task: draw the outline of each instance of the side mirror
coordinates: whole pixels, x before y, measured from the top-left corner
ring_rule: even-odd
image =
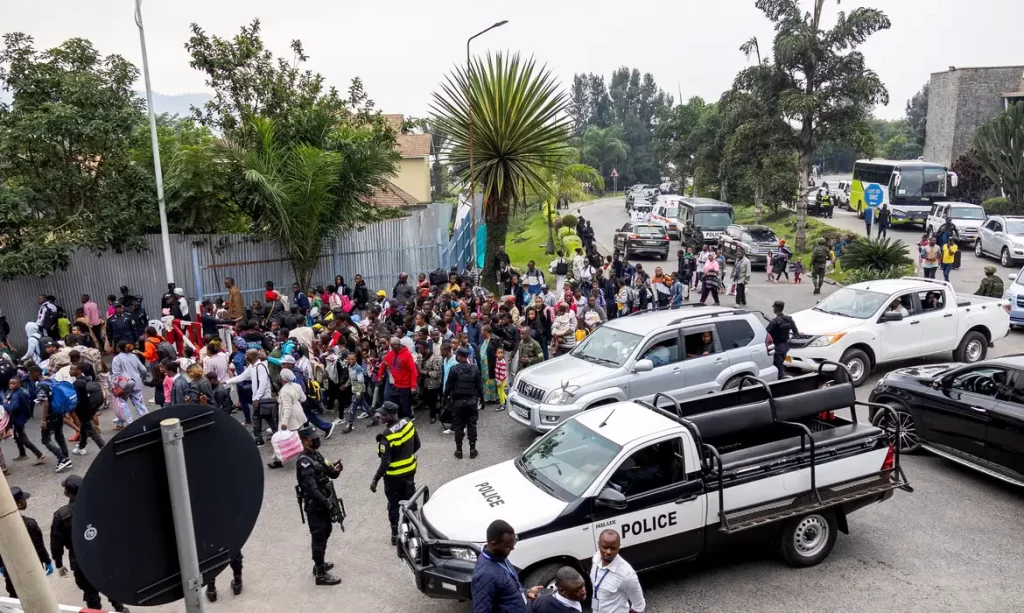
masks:
[[[888,311],[882,314],[881,321],[884,322],[894,322],[903,321],[903,316],[901,312]]]
[[[627,508],[627,503],[624,495],[614,488],[608,487],[601,491],[596,500],[596,505],[618,510],[622,510]]]
[[[641,359],[634,364],[633,371],[637,373],[644,372],[649,372],[653,370],[654,366],[652,360],[648,359]]]
[[[950,383],[950,379],[947,377],[941,377],[932,381],[931,386],[935,389],[944,389],[949,387]]]
[[[1017,274],[1012,274],[1008,276],[1009,281],[1014,282],[1017,280],[1018,276]]]

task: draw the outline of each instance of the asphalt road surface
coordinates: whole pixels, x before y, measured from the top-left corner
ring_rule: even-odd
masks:
[[[850,517],[851,535],[840,535],[832,555],[818,567],[799,570],[780,564],[768,549],[749,549],[734,557],[673,566],[641,577],[651,611],[680,613],[701,611],[785,613],[912,612],[1010,612],[1024,609],[1019,570],[1024,566],[1024,492],[936,457],[926,455],[903,458],[915,493],[897,492],[891,501],[858,511]],[[230,592],[227,573],[221,575],[219,602],[207,605],[208,611],[350,611],[447,613],[469,611],[469,605],[427,599],[415,590],[411,576],[390,547],[383,491],[371,495],[368,487],[377,463],[372,432],[358,422],[355,433],[334,435],[322,448],[327,458],[341,458],[346,466],[336,486],[348,509],[347,532],[335,531],[327,549],[344,583],[336,587],[318,587],[312,584],[308,529],[299,522],[294,494],[295,464],[268,473],[262,511],[256,528],[245,548],[244,593],[236,598]],[[533,435],[490,408],[481,413],[479,459],[454,460],[452,438],[421,420],[418,483],[435,488],[456,477],[515,456],[533,441]],[[52,512],[64,502],[52,456],[47,467],[32,467],[29,462],[13,462],[15,448],[10,440],[2,444],[12,473],[9,482],[32,492],[27,515],[37,518],[47,536]],[[810,284],[765,285],[763,274],[757,272],[748,293],[749,309],[769,312],[772,301],[783,298],[793,311],[814,305]],[[627,219],[622,200],[602,200],[586,205],[581,213],[594,224],[599,243],[609,245],[612,231]],[[952,279],[960,291],[974,291],[983,265],[965,253],[964,266]],[[59,579],[55,573],[49,580],[62,604],[80,604],[82,596],[71,579]],[[1023,333],[1015,332],[997,344],[990,356],[1024,351]],[[861,222],[850,213],[840,211],[832,223],[856,229]],[[83,474],[96,453],[73,457],[75,473]],[[29,424],[29,437],[38,442],[38,422]],[[864,400],[878,373],[858,393]],[[181,611],[181,604],[146,610]],[[269,461],[269,444],[261,454]]]

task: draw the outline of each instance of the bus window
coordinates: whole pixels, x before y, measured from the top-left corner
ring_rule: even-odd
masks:
[[[915,198],[920,198],[922,193],[923,172],[921,168],[911,168],[901,171],[901,180],[896,190],[897,197],[902,199]]]
[[[946,197],[946,178],[947,176],[945,168],[931,168],[927,167],[923,169],[923,180],[922,195],[925,197]]]

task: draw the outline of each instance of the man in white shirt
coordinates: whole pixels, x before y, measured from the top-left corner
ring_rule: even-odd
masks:
[[[592,613],[644,613],[646,604],[636,572],[622,557],[618,555],[621,543],[619,534],[611,529],[605,529],[599,537],[599,549],[592,559],[591,581],[593,586]]]
[[[556,276],[556,291],[559,295],[563,293],[565,280],[570,268],[570,264],[563,255],[561,251],[558,252],[558,257],[549,264],[549,271]]]

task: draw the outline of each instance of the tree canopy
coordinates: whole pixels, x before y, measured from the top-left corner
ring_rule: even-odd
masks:
[[[1024,206],[1024,102],[1012,105],[1005,111],[980,126],[975,132],[974,143],[978,161],[989,179],[1005,192],[1011,203],[1017,206]]]

